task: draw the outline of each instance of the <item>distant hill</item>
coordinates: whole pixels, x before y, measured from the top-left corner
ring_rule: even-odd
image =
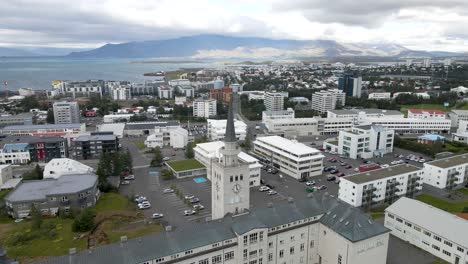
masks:
[[[284,58],[325,57],[364,57],[368,56],[395,57],[409,56],[416,57],[454,56],[459,54],[444,52],[415,51],[396,44],[389,44],[341,43],[330,40],[284,40],[250,37],[237,37],[218,35],[198,35],[165,40],[133,42],[118,44],[108,44],[93,50],[69,53],[69,57],[82,58],[151,58],[172,57],[202,59],[251,59]]]
[[[12,48],[0,47],[0,57],[19,57],[34,56],[38,56],[35,53],[20,49]]]

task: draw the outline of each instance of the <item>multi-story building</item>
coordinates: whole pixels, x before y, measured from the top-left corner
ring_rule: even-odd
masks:
[[[468,110],[451,110],[451,112],[447,114],[449,115],[451,122],[452,120],[451,126],[454,127],[458,127],[460,119],[461,120],[468,121]]]
[[[13,173],[11,164],[3,164],[1,165],[0,166],[0,186],[1,186],[13,178]]]
[[[373,125],[368,126],[360,126],[354,127],[349,131],[340,130],[337,145],[335,145],[328,141],[324,141],[323,148],[338,152],[340,155],[344,155],[352,159],[363,158],[381,157],[385,154],[393,152],[394,131],[381,126]]]
[[[154,127],[154,131],[146,138],[145,142],[145,146],[149,148],[155,148],[157,147],[162,148],[165,146],[171,146],[174,148],[185,148],[185,147],[189,141],[189,134],[187,130],[179,126],[160,126],[158,127]]]
[[[164,137],[165,145],[168,145],[170,138],[169,131],[176,128],[180,127],[179,121],[170,120],[166,121],[156,121],[138,122],[134,122],[126,123],[123,132],[123,136],[131,136],[129,137],[138,136],[146,136],[154,133],[156,128],[160,129],[161,131],[165,132]]]
[[[459,264],[468,263],[468,237],[466,233],[468,229],[468,221],[438,208],[420,201],[403,197],[390,206],[385,209],[385,227],[391,230],[391,234],[449,263],[454,263]]]
[[[323,159],[324,157],[319,150],[309,147],[304,144],[277,136],[269,136],[267,137],[258,137],[254,142],[254,153],[260,156],[266,161],[270,162],[272,166],[276,167],[283,173],[296,179],[305,179],[308,177],[321,175],[323,168]]]
[[[74,158],[79,159],[95,159],[100,157],[104,153],[114,153],[118,152],[120,148],[119,143],[119,139],[111,132],[93,132],[89,135],[86,135],[77,137],[72,143],[72,154]]]
[[[327,195],[318,194],[305,199],[281,204],[276,204],[266,208],[255,208],[242,215],[229,215],[219,220],[198,224],[196,228],[187,228],[153,234],[133,239],[122,237],[120,243],[110,244],[76,253],[38,261],[37,264],[101,263],[126,264],[153,263],[208,264],[234,264],[248,263],[252,264],[281,263],[302,263],[306,264],[321,263],[374,264],[385,264],[388,250],[389,230],[376,222],[358,209]]]
[[[312,95],[311,106],[312,110],[315,110],[321,113],[324,113],[330,110],[334,110],[337,106],[344,106],[346,96],[344,92],[340,90],[336,89],[332,89],[330,90],[320,91],[313,94]]]
[[[219,75],[213,82],[213,88],[216,89],[220,89],[224,88],[224,81]]]
[[[368,99],[373,100],[391,100],[391,93],[387,93],[384,92],[380,93],[372,93],[368,95]]]
[[[170,86],[160,86],[158,90],[158,97],[161,99],[172,99],[173,97],[174,89]]]
[[[193,98],[195,95],[195,91],[193,87],[189,85],[179,85],[175,86],[176,91],[180,94],[186,97]]]
[[[129,100],[131,97],[131,86],[130,82],[124,81],[120,81],[122,82],[107,82],[108,90],[109,94],[112,99],[117,101],[124,100]]]
[[[284,109],[284,96],[282,93],[276,92],[266,92],[265,95],[264,100],[264,104],[267,111],[280,111]]]
[[[218,115],[217,114],[217,101],[214,99],[198,99],[194,101],[193,102],[193,116],[203,118],[207,118]]]
[[[100,194],[98,187],[98,177],[94,174],[73,174],[71,175],[65,175],[56,179],[50,179],[25,181],[20,184],[4,198],[8,214],[14,218],[25,218],[29,216],[33,205],[44,215],[56,215],[60,210],[66,213],[72,210],[80,210],[85,208],[94,206],[99,198]]]
[[[194,149],[194,158],[204,165],[206,167],[208,179],[211,180],[211,174],[212,164],[215,159],[218,160],[222,158],[222,155],[220,151],[224,145],[224,141],[216,141],[212,142],[202,143],[198,143]],[[238,159],[242,162],[249,164],[249,186],[251,187],[260,186],[260,177],[262,165],[260,164],[258,159],[244,152],[240,152],[238,155]]]
[[[209,96],[210,99],[215,99],[217,102],[226,103],[230,102],[233,92],[232,93],[232,88],[227,87],[225,88],[215,89],[210,91]]]
[[[436,160],[429,162],[424,163],[424,172],[423,183],[433,186],[437,188],[451,190],[459,187],[468,182],[468,154],[459,155],[450,157]]]
[[[346,96],[352,97],[356,97],[360,98],[361,96],[362,84],[362,77],[356,77],[352,74],[345,74],[341,77],[339,77],[338,82],[338,88],[346,94]]]
[[[26,136],[9,136],[0,140],[0,163],[7,164],[26,164],[30,162],[48,162],[55,158],[64,158],[68,156],[68,147],[66,139],[59,137],[48,137]]]
[[[48,96],[52,97],[56,95],[63,96],[70,96],[74,98],[84,96],[90,97],[91,96],[99,96],[99,97],[103,95],[105,91],[105,81],[101,80],[88,80],[86,81],[54,81],[52,90],[48,92]]]
[[[288,119],[286,118],[268,119],[264,124],[267,129],[269,133],[285,137],[292,138],[299,136],[308,136],[330,134],[335,134],[342,130],[349,130],[354,124],[351,119],[343,118],[326,118],[315,117],[311,118],[292,118]]]
[[[219,140],[223,140],[225,138],[226,132],[227,120],[208,119],[207,122],[207,134],[209,139],[213,141]],[[238,120],[234,120],[234,124],[236,132],[236,138],[241,141],[245,140],[246,135],[247,131],[247,124],[242,121]]]
[[[373,118],[377,118],[390,119],[399,118],[404,119],[404,114],[400,112],[395,110],[373,109],[351,109],[347,110],[333,110],[327,111],[327,118],[348,118],[353,120],[356,124],[361,123],[368,119]]]
[[[422,187],[422,178],[423,171],[421,168],[407,164],[403,164],[385,168],[359,173],[340,178],[338,198],[355,207],[363,207],[368,208],[374,206],[393,203],[401,197],[413,197],[421,191]]]
[[[191,84],[190,80],[188,79],[172,79],[174,80],[169,80],[168,83],[171,87],[172,86],[185,85],[190,86]]]
[[[80,110],[77,102],[72,102],[63,101],[59,102],[55,102],[53,105],[54,118],[55,124],[71,124],[80,123]]]
[[[363,119],[359,124],[370,124],[383,126],[387,128],[392,129],[397,133],[402,134],[410,133],[424,134],[428,133],[430,134],[447,133],[450,131],[451,123],[450,119],[424,119],[402,118],[382,118],[371,118]]]
[[[408,118],[421,119],[446,119],[446,115],[444,111],[440,110],[417,109],[408,109]]]
[[[0,118],[0,127],[16,125],[33,125],[34,121],[35,115],[34,113],[19,113],[21,114],[13,115],[1,115]]]
[[[294,109],[290,108],[285,109],[287,110],[273,111],[263,111],[262,114],[262,123],[266,124],[267,122],[271,120],[282,119],[294,119],[295,117],[295,113]]]
[[[145,83],[132,83],[129,87],[131,96],[146,95],[158,95],[158,93],[159,87],[165,83],[164,80],[157,80],[158,78],[155,80],[149,81],[145,81]]]

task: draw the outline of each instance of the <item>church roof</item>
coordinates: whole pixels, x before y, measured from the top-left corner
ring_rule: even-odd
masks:
[[[237,140],[235,132],[234,120],[233,105],[234,96],[232,96],[229,104],[228,117],[226,127],[225,139],[223,140],[226,142],[236,142]]]

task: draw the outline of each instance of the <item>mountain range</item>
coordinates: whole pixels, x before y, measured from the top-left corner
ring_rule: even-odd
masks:
[[[342,43],[331,40],[297,40],[275,39],[252,37],[239,37],[219,35],[197,35],[164,40],[132,42],[117,44],[108,44],[92,50],[72,52],[66,56],[73,58],[181,58],[204,59],[269,59],[322,57],[326,58],[337,57],[433,57],[456,56],[463,54],[439,51],[422,51],[412,50],[398,44],[386,43],[371,44],[367,43]],[[0,56],[35,56],[33,52],[16,49],[0,48]],[[47,55],[59,55],[57,53]]]

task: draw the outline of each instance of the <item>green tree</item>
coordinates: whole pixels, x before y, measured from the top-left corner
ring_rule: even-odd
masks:
[[[186,148],[185,155],[187,159],[191,159],[194,158],[194,153],[193,149],[194,147],[194,143],[189,143]]]
[[[172,170],[164,169],[161,173],[163,181],[164,180],[170,180],[174,178],[174,176]]]
[[[39,165],[37,164],[34,168],[34,169],[30,171],[23,174],[22,178],[26,180],[39,180],[43,179],[43,171]]]
[[[89,209],[85,209],[75,220],[72,225],[72,228],[73,232],[86,232],[91,230],[94,226],[94,219],[95,215],[93,211]]]
[[[154,151],[154,156],[151,162],[151,166],[153,167],[157,167],[161,166],[163,159],[163,157],[161,151],[159,147],[156,147]]]
[[[43,221],[41,212],[33,205],[32,204],[30,213],[31,217],[31,223],[32,229],[40,229]]]
[[[468,213],[468,206],[465,206],[462,211],[462,213]]]
[[[54,114],[53,110],[51,109],[50,108],[47,112],[46,122],[49,124],[53,124],[55,123]]]
[[[37,108],[41,107],[40,106],[39,102],[35,96],[26,96],[20,103],[20,107],[22,107],[24,112],[28,112],[32,109]]]

